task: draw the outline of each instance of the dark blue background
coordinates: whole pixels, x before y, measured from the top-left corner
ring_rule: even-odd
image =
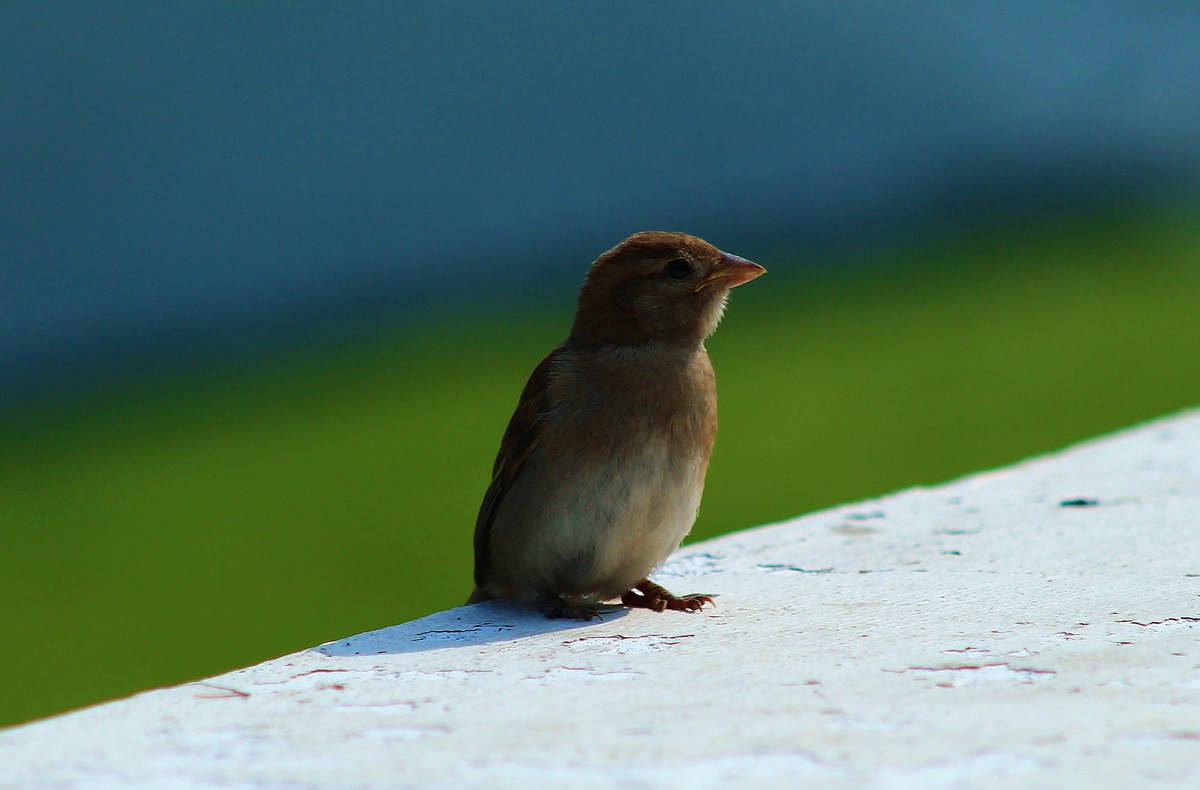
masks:
[[[691,231],[751,258],[795,254],[813,259],[981,218],[1062,213],[1192,196],[1200,182],[1200,8],[1184,3],[967,4],[483,3],[37,3],[0,5],[0,408],[31,397],[80,390],[110,376],[209,359],[235,359],[447,305],[467,306],[498,289],[577,283],[588,260],[632,231],[657,228]]]

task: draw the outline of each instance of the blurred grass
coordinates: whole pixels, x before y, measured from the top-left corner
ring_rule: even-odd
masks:
[[[278,361],[253,373],[181,377],[143,384],[71,407],[46,408],[0,426],[0,579],[5,592],[0,614],[9,683],[0,699],[0,724],[17,722],[158,685],[191,679],[461,603],[470,586],[472,523],[500,435],[528,371],[567,331],[573,297],[551,307],[528,305],[519,319],[498,311],[441,320],[347,350]],[[1190,215],[1102,217],[1064,227],[991,229],[917,246],[847,269],[800,277],[786,259],[771,262],[771,275],[737,292],[725,324],[709,344],[721,387],[721,430],[694,539],[999,465],[1200,402],[1200,224]]]

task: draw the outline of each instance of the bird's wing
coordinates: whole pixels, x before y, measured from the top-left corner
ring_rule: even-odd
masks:
[[[490,576],[490,534],[500,503],[523,468],[525,462],[538,445],[542,434],[545,418],[551,407],[548,389],[551,370],[561,350],[557,348],[535,368],[530,377],[504,434],[494,466],[492,480],[485,494],[477,519],[474,537],[475,563],[474,577],[477,587],[483,588]]]

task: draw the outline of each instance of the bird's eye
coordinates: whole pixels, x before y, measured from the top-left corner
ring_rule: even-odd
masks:
[[[690,278],[693,271],[693,267],[691,263],[684,259],[680,258],[676,258],[667,262],[663,270],[667,277],[676,282],[682,282]]]

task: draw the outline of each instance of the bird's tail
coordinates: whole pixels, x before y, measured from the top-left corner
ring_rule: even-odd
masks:
[[[482,588],[476,586],[466,601],[466,605],[470,605],[495,599],[496,596]]]

